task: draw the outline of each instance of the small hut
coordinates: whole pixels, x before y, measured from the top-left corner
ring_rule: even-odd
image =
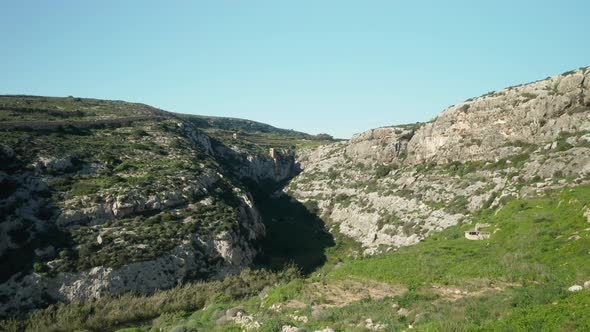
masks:
[[[488,239],[491,235],[491,233],[487,232],[480,231],[480,227],[486,227],[490,225],[486,224],[476,224],[475,229],[471,230],[465,232],[465,238],[469,240],[481,240]]]

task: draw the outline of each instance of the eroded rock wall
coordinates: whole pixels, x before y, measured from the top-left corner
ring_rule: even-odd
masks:
[[[361,243],[365,254],[372,254],[416,243],[430,234],[459,223],[470,222],[470,214],[483,208],[499,206],[507,198],[532,195],[573,183],[588,183],[590,175],[590,69],[584,68],[529,84],[509,88],[451,106],[431,122],[421,125],[377,128],[354,136],[347,142],[340,142],[300,152],[298,159],[304,171],[286,187],[286,192],[301,201],[314,201],[334,234],[344,234]]]

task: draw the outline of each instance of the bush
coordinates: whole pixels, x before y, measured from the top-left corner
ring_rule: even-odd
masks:
[[[93,194],[97,192],[100,188],[97,184],[87,181],[82,181],[75,183],[72,187],[71,194],[75,196],[80,196]]]
[[[557,141],[556,151],[565,151],[570,149],[574,147],[563,139],[561,139]]]
[[[35,262],[33,265],[33,271],[36,273],[44,273],[48,271],[48,266],[40,262]]]
[[[56,178],[54,178],[48,181],[47,183],[49,187],[55,190],[60,191],[65,191],[69,190],[73,182],[72,178],[68,176],[64,177]]]
[[[113,168],[113,171],[118,172],[119,172],[136,169],[137,167],[134,163],[133,161],[127,160],[125,161]]]
[[[21,321],[8,320],[0,322],[0,330],[66,331],[81,330],[104,331],[111,331],[156,318],[162,315],[167,316],[189,312],[201,309],[207,304],[220,299],[229,302],[241,299],[258,294],[263,288],[285,282],[299,277],[299,272],[292,267],[279,272],[272,272],[265,270],[255,270],[245,269],[238,275],[226,277],[223,281],[215,281],[181,285],[169,290],[159,291],[152,295],[148,296],[129,294],[118,296],[109,296],[90,302],[74,302],[67,304],[60,303],[35,312],[27,320]]]
[[[376,168],[375,174],[377,178],[381,178],[385,177],[393,170],[393,166],[391,165],[378,165]]]
[[[456,196],[450,203],[445,206],[445,210],[449,213],[454,214],[466,214],[469,212],[467,208],[467,206],[469,202],[465,196]]]
[[[149,134],[144,130],[140,128],[138,128],[133,131],[133,135],[138,137],[142,137],[149,136]]]
[[[345,194],[341,193],[335,196],[334,201],[336,204],[340,204],[344,207],[348,207],[350,205],[351,201],[351,197]]]

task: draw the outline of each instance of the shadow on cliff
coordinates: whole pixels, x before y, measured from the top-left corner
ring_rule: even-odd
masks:
[[[270,183],[263,184],[251,184],[249,187],[266,228],[266,237],[259,243],[261,251],[256,260],[254,265],[279,271],[288,265],[294,265],[300,269],[302,273],[309,274],[326,262],[325,249],[335,245],[332,235],[326,230],[324,222],[317,215],[317,207],[305,205],[286,194],[274,195],[280,193],[285,183],[276,184]]]

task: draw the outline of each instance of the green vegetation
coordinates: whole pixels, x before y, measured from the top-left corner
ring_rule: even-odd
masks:
[[[378,222],[378,229],[382,229],[384,225],[392,225],[401,226],[404,224],[403,223],[398,216],[394,213],[391,213],[381,218]]]
[[[43,194],[48,204],[45,215],[39,215],[47,220],[63,211],[88,206],[87,201],[97,205],[118,199],[125,203],[140,199],[155,198],[165,207],[127,213],[103,224],[100,228],[92,227],[93,220],[88,217],[75,221],[82,226],[62,231],[52,230],[50,234],[59,233],[60,241],[50,242],[58,252],[68,252],[49,268],[46,262],[54,258],[36,258],[33,252],[36,246],[48,244],[37,241],[14,251],[8,256],[22,259],[3,258],[2,263],[9,267],[2,270],[2,279],[16,271],[36,271],[51,274],[66,271],[76,271],[98,266],[118,267],[129,263],[157,258],[164,255],[192,234],[211,236],[226,230],[243,231],[236,220],[238,204],[232,186],[240,186],[239,181],[230,176],[203,191],[199,185],[205,172],[229,173],[232,167],[241,166],[229,160],[215,159],[189,138],[173,115],[110,126],[77,127],[77,121],[92,121],[97,118],[162,115],[159,110],[144,105],[121,102],[73,98],[56,98],[17,96],[2,96],[0,100],[0,116],[5,115],[8,121],[26,120],[36,125],[66,118],[70,124],[54,129],[16,130],[0,130],[0,141],[13,148],[19,159],[2,162],[3,172],[10,166],[16,171],[30,170],[46,177],[49,190]],[[275,128],[261,132],[240,131],[240,142],[245,142],[247,152],[258,151],[268,160],[270,147],[285,150],[282,154],[296,146],[305,147],[332,141],[331,137],[324,135],[314,136]],[[46,169],[38,163],[40,157],[64,158],[73,164],[66,169]],[[11,232],[15,240],[26,241],[31,228],[28,224]],[[235,143],[230,131],[208,128],[229,144]],[[2,185],[4,195],[11,195],[17,186],[7,182]],[[206,197],[214,198],[210,204],[204,205],[197,202]],[[246,120],[234,120],[231,125],[249,122]],[[216,126],[222,126],[222,119],[217,119]],[[96,243],[99,233],[103,243]],[[101,232],[101,228],[109,228],[109,232]],[[10,209],[16,210],[19,205],[15,204]]]
[[[236,284],[232,276],[221,283],[199,285],[199,291],[207,295],[194,292],[180,296],[182,288],[143,298],[141,307],[131,295],[84,305],[74,304],[41,311],[25,323],[32,330],[50,330],[69,319],[77,326],[99,330],[132,322],[140,332],[159,327],[167,331],[176,326],[214,331],[241,330],[234,322],[219,323],[229,308],[241,308],[261,324],[257,331],[275,331],[285,324],[312,330],[328,327],[344,331],[366,331],[366,320],[384,325],[386,330],[405,330],[410,323],[416,330],[433,331],[577,330],[582,331],[590,329],[590,318],[586,315],[590,302],[590,294],[586,290],[575,293],[566,292],[567,287],[590,279],[590,267],[586,263],[590,245],[590,234],[583,212],[584,207],[590,200],[590,185],[564,189],[532,200],[512,200],[497,211],[483,211],[474,217],[474,222],[489,222],[496,231],[489,240],[467,241],[462,233],[474,225],[461,225],[449,228],[413,246],[401,248],[394,252],[361,259],[339,256],[345,262],[337,267],[331,263],[306,279],[298,278],[271,288],[263,297],[248,296],[253,289],[261,289],[264,282],[256,283],[237,295],[233,291],[211,292],[210,288],[221,290]],[[380,290],[382,297],[360,296],[356,294],[367,289]],[[151,304],[165,299],[175,304],[156,309]],[[119,309],[121,304],[131,307],[122,317]],[[307,322],[295,320],[299,316],[307,316]],[[336,248],[341,254],[350,247]],[[16,322],[4,322],[4,328],[8,327]],[[209,304],[202,310],[195,311],[205,303]],[[334,246],[325,251],[330,256]],[[341,295],[331,298],[331,291]],[[278,311],[270,308],[275,306],[283,307]],[[188,293],[192,286],[182,291]],[[298,304],[292,308],[288,303]]]
[[[463,176],[467,174],[475,172],[483,167],[483,163],[478,161],[471,161],[462,163],[458,161],[455,161],[448,164],[442,166],[443,168],[448,174],[453,175]]]
[[[218,144],[222,144],[229,147],[234,147],[248,152],[253,155],[268,157],[271,148],[280,153],[284,151],[291,153],[298,149],[314,148],[321,145],[334,142],[333,138],[323,135],[310,135],[289,131],[285,132],[281,131],[257,131],[229,130],[214,128],[206,128],[205,132],[213,138]]]
[[[61,210],[85,205],[79,202],[104,202],[105,197],[114,200],[133,200],[136,190],[153,197],[173,188],[182,188],[190,181],[198,189],[183,191],[181,200],[170,200],[166,208],[127,213],[94,228],[91,220],[80,221],[80,226],[58,232],[55,228],[20,251],[10,251],[10,260],[2,261],[2,266],[49,276],[57,272],[85,270],[95,266],[119,267],[129,263],[162,257],[193,234],[207,238],[226,230],[244,232],[236,217],[239,206],[233,187],[249,187],[269,235],[255,244],[260,253],[255,262],[257,268],[219,281],[188,284],[148,296],[128,295],[106,298],[86,303],[56,304],[35,313],[23,321],[1,321],[0,330],[60,331],[71,330],[109,331],[124,327],[128,331],[179,331],[186,327],[209,331],[242,331],[242,326],[227,317],[227,311],[243,310],[261,324],[255,331],[276,331],[286,324],[313,330],[331,327],[338,331],[367,331],[367,319],[382,325],[385,330],[406,330],[410,324],[419,331],[590,330],[590,295],[587,290],[576,293],[566,292],[568,286],[590,280],[590,230],[583,214],[590,201],[590,186],[572,187],[527,200],[503,199],[501,209],[479,211],[458,225],[432,235],[418,244],[385,253],[387,248],[378,247],[379,256],[362,257],[363,247],[341,234],[328,218],[320,218],[320,194],[301,204],[288,195],[274,195],[282,184],[255,184],[235,178],[226,169],[241,166],[233,160],[215,159],[193,143],[173,119],[159,118],[109,128],[65,126],[53,131],[0,131],[0,139],[15,147],[24,168],[42,175],[50,188],[40,194],[48,200],[42,220],[49,220]],[[332,141],[331,137],[286,131],[244,120],[190,117],[190,121],[213,137],[213,147],[224,146],[266,159],[272,147],[282,156],[292,156],[293,150],[312,147]],[[507,144],[519,153],[495,162],[453,162],[442,165],[427,163],[416,166],[416,172],[429,179],[433,174],[461,177],[462,188],[481,183],[479,170],[500,170],[509,178],[518,178],[517,189],[525,182],[519,172],[536,146],[516,140]],[[53,108],[33,101],[25,106],[4,106],[0,113],[43,121],[83,119],[102,107],[89,101],[66,98]],[[375,179],[398,176],[394,165],[375,165],[364,179],[347,185],[351,188],[410,198],[425,196],[435,189],[443,197],[447,189],[435,186],[419,189],[387,187]],[[425,222],[418,217],[409,223],[352,194],[338,193],[326,209],[356,205],[380,214],[379,229],[392,224],[396,233],[417,234]],[[468,214],[469,197],[459,195],[449,202],[431,202],[426,204],[449,213]],[[67,169],[51,170],[35,165],[40,155],[69,157],[73,165]],[[463,234],[477,223],[489,223],[490,240],[467,241]],[[330,186],[344,182],[337,168],[307,176],[310,183],[316,176]],[[31,219],[9,233],[14,240],[24,244],[35,223]],[[200,177],[208,172],[221,172],[224,178],[200,192]],[[33,250],[50,244],[54,245],[58,262],[35,256]],[[556,151],[572,149],[572,133],[560,133]],[[16,184],[4,181],[0,195],[9,196],[17,189]],[[494,190],[495,186],[486,182],[474,194],[481,195]],[[493,193],[485,206],[489,206],[497,194]],[[3,171],[14,167],[5,162]],[[363,163],[357,169],[369,170]],[[536,96],[522,94],[526,100]],[[532,182],[542,181],[538,175]],[[208,276],[199,274],[194,279]]]
[[[85,121],[98,119],[113,118],[147,116],[159,116],[163,114],[161,110],[142,104],[119,101],[114,101],[91,99],[86,98],[62,97],[14,96],[5,95],[0,97],[0,122],[5,121],[35,122],[48,121]]]
[[[382,178],[387,176],[391,171],[395,169],[396,168],[392,165],[383,165],[379,164],[375,169],[375,176],[378,178]]]
[[[141,296],[130,294],[117,297],[106,297],[96,301],[83,303],[57,304],[36,312],[28,319],[23,321],[0,321],[0,330],[5,331],[66,331],[79,330],[102,331],[110,331],[134,324],[144,324],[155,318],[160,317],[156,322],[166,323],[164,317],[180,320],[189,315],[188,313],[213,304],[217,307],[257,294],[266,287],[290,280],[298,275],[295,269],[291,268],[276,274],[265,270],[243,270],[239,275],[226,277],[223,281],[215,281],[204,283],[187,284],[165,291],[160,291],[150,296]]]
[[[590,247],[590,240],[587,236],[575,241],[567,238],[574,234],[589,235],[586,220],[582,217],[583,208],[590,199],[590,186],[584,186],[568,189],[545,198],[540,198],[528,201],[512,200],[497,212],[485,211],[476,216],[475,220],[490,223],[500,229],[489,241],[469,241],[463,238],[463,231],[473,226],[453,227],[430,237],[424,242],[414,246],[401,249],[394,254],[371,258],[350,264],[334,272],[333,276],[355,275],[361,277],[369,277],[381,281],[400,283],[409,287],[434,283],[462,285],[461,283],[473,278],[489,278],[513,282],[557,282],[561,286],[584,281],[580,278],[590,278],[590,266],[582,263]],[[395,266],[404,266],[404,269],[396,269]]]
[[[503,146],[508,146],[519,147],[525,149],[531,149],[535,147],[535,145],[524,141],[522,140],[516,140],[514,141],[508,142]]]
[[[590,246],[589,234],[582,213],[584,205],[590,200],[590,187],[585,186],[568,189],[529,201],[513,200],[498,211],[485,211],[476,217],[476,221],[486,221],[499,230],[491,239],[483,241],[469,241],[463,238],[463,231],[473,226],[468,225],[453,227],[431,237],[424,242],[389,254],[348,262],[323,277],[321,273],[305,280],[299,279],[272,289],[263,300],[255,298],[228,306],[220,305],[155,326],[189,326],[218,330],[223,328],[214,323],[224,310],[239,305],[262,322],[261,331],[289,324],[312,330],[327,326],[348,331],[363,331],[362,323],[367,319],[387,325],[387,330],[403,330],[411,323],[418,330],[571,330],[586,330],[590,325],[590,320],[585,314],[590,302],[590,297],[586,291],[571,294],[564,291],[569,285],[585,281],[590,275],[590,268],[584,262]],[[387,296],[381,300],[368,297],[324,309],[310,318],[311,306],[330,301],[320,294],[309,291],[318,285],[333,287],[351,278],[372,287],[368,279],[408,288],[402,295]],[[294,309],[275,312],[265,309],[274,304],[284,304],[291,300],[300,301],[306,306],[297,313],[310,317],[307,324],[292,320]],[[461,290],[461,295],[450,296],[439,290]],[[398,314],[396,307],[405,308],[410,312],[403,316]],[[580,239],[572,239],[572,235],[580,235]]]
[[[352,197],[346,194],[342,193],[338,194],[334,197],[334,203],[342,205],[344,208],[349,206],[352,202]]]
[[[524,102],[525,102],[529,101],[538,97],[538,95],[536,94],[526,92],[521,94],[521,97],[524,98]]]
[[[417,130],[425,124],[429,122],[415,122],[416,123],[401,124],[395,125],[395,127],[404,129],[409,130]],[[430,122],[432,121],[428,121]]]
[[[572,108],[567,111],[568,114],[571,115],[578,113],[583,113],[590,112],[590,106],[585,106],[581,105]]]
[[[444,210],[451,214],[455,214],[459,213],[464,214],[468,214],[467,204],[469,203],[469,202],[465,196],[456,196],[452,201],[445,205]]]

